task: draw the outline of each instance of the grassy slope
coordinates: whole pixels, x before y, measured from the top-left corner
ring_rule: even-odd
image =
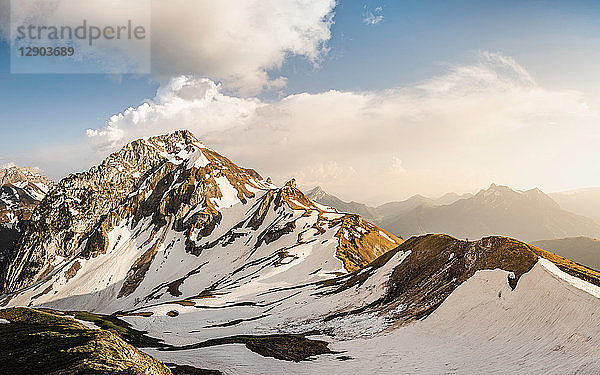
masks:
[[[26,308],[10,308],[0,310],[0,318],[11,322],[0,324],[0,360],[4,374],[114,374],[147,374],[170,375],[171,371],[162,363],[132,346],[113,333],[102,329],[90,329],[75,320],[45,311]]]

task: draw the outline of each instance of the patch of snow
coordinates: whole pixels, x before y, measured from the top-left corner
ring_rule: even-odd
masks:
[[[380,230],[379,229],[379,234],[383,237],[389,241],[393,243],[397,242],[395,241],[391,238],[384,232]]]
[[[337,213],[329,212],[325,212],[321,215],[324,217],[329,220],[333,220],[342,218],[346,215]]]
[[[74,318],[75,317],[71,317],[71,318],[87,327],[87,328],[92,329],[101,329],[101,328],[97,326],[92,322],[87,321]]]
[[[211,202],[212,201],[218,209],[228,208],[240,202],[237,196],[238,192],[224,175],[219,177],[215,177],[215,180],[217,183],[222,196],[221,198],[212,198]]]
[[[206,157],[201,150],[197,150],[190,158],[188,164],[196,168],[201,168],[205,167],[210,164],[210,162]]]
[[[573,276],[559,269],[555,264],[548,260],[543,258],[539,258],[538,261],[540,264],[554,275],[565,281],[571,285],[590,294],[596,298],[600,298],[600,287]]]

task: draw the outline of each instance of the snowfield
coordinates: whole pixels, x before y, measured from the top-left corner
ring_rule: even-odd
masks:
[[[412,373],[435,374],[499,374],[516,373],[539,374],[598,374],[600,370],[600,305],[598,298],[568,283],[540,263],[521,278],[516,289],[512,291],[507,282],[507,271],[498,270],[478,271],[473,277],[456,289],[438,309],[426,319],[368,339],[334,341],[330,348],[339,354],[323,355],[311,361],[295,363],[262,357],[237,344],[178,352],[146,351],[160,360],[218,369],[227,374],[299,374],[316,373],[395,374]]]

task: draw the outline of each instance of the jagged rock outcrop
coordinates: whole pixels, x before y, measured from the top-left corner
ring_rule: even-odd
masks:
[[[29,219],[33,210],[48,192],[54,184],[51,180],[46,177],[36,168],[22,168],[12,165],[7,165],[0,168],[0,224],[14,224],[20,221]]]
[[[0,167],[0,275],[5,270],[9,263],[14,257],[14,251],[15,245],[21,236],[34,209],[48,192],[54,184],[51,180],[41,174],[37,168],[21,168],[11,164]]]

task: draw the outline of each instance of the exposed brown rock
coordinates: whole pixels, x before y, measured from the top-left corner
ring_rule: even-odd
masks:
[[[275,190],[269,190],[261,199],[260,205],[251,218],[248,222],[247,226],[255,230],[256,230],[262,225],[264,220],[273,201],[275,194]]]
[[[65,273],[66,281],[67,281],[74,277],[76,274],[81,268],[81,266],[78,260],[77,260],[73,262],[73,263],[70,267]]]
[[[340,243],[336,252],[336,256],[343,261],[346,269],[351,272],[355,271],[362,268],[383,254],[401,244],[404,240],[366,221],[357,215],[347,214],[341,219],[341,227],[336,235]],[[386,235],[384,236],[379,233],[380,231]]]

